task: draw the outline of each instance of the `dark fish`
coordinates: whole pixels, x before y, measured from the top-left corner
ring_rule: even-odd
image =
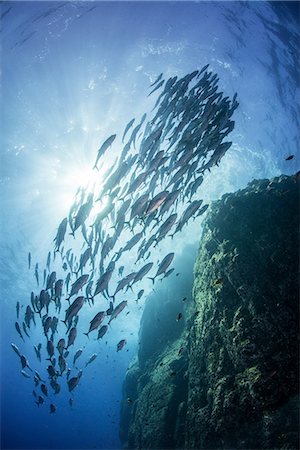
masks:
[[[62,321],[66,324],[68,323],[66,322],[71,322],[74,316],[75,317],[76,316],[82,307],[84,303],[84,297],[77,297],[75,301],[68,307],[70,308],[66,309],[66,316],[64,321]]]
[[[111,263],[106,272],[99,278],[97,282],[95,291],[93,295],[93,297],[104,291],[107,291],[109,282],[111,278],[115,265],[115,263]]]
[[[92,209],[93,205],[93,194],[90,194],[87,200],[87,202],[82,205],[81,205],[75,218],[74,223],[72,227],[72,233],[69,233],[73,236],[75,236],[75,232],[78,228],[84,224],[90,213]]]
[[[95,353],[92,355],[91,356],[87,362],[85,366],[86,367],[91,363],[97,358],[97,354]]]
[[[99,329],[98,333],[97,340],[101,339],[106,333],[108,329],[108,325],[104,325]]]
[[[109,321],[108,324],[110,324],[112,320],[116,318],[127,305],[127,301],[123,301],[115,307],[112,313]]]
[[[48,270],[49,272],[50,270],[51,256],[51,252],[49,251],[48,253],[46,266]]]
[[[46,286],[46,290],[51,289],[55,288],[54,287],[54,283],[56,282],[56,273],[54,270],[48,277]],[[49,253],[50,255],[50,252]]]
[[[182,313],[178,313],[176,317],[176,321],[178,322],[182,317]]]
[[[77,330],[74,326],[70,331],[68,337],[68,341],[67,348],[72,345],[73,345],[77,335]]]
[[[15,322],[15,327],[19,335],[24,342],[25,342],[25,341],[21,332],[20,326],[19,326],[18,322]]]
[[[31,267],[31,254],[29,251],[28,256],[28,269],[32,268]]]
[[[60,355],[62,355],[64,351],[66,344],[65,340],[66,339],[62,338],[58,341],[57,346],[57,348]]]
[[[24,368],[28,367],[28,369],[32,371],[31,366],[30,368],[29,363],[27,359],[24,355],[21,355],[20,359],[22,367],[22,369],[26,369]]]
[[[60,246],[62,243],[64,239],[66,231],[68,219],[66,218],[64,218],[60,224],[55,238],[54,237],[55,247],[55,251],[58,251],[59,253]]]
[[[50,414],[57,412],[56,411],[56,406],[54,404],[50,404]]]
[[[175,254],[174,253],[170,253],[164,257],[159,266],[156,275],[152,278],[148,278],[152,280],[152,281],[154,285],[155,278],[164,273],[165,273],[169,266],[172,262]]]
[[[126,126],[123,134],[122,141],[123,143],[125,138],[125,137],[127,133],[132,126],[135,120],[134,117]]]
[[[126,339],[122,339],[122,341],[121,339],[117,345],[117,352],[123,349],[123,348],[126,344],[127,343]]]
[[[21,370],[21,374],[26,378],[30,378],[32,377],[23,370]]]
[[[115,133],[108,138],[103,143],[98,151],[96,161],[93,168],[99,169],[97,168],[97,164],[100,158],[103,156],[107,149],[111,146],[114,141],[116,137]]]
[[[37,357],[40,362],[41,362],[41,356],[40,349],[38,347],[34,346],[34,349]]]
[[[57,376],[56,370],[55,369],[53,365],[49,365],[47,368],[47,371],[50,377],[52,378]]]
[[[164,84],[164,80],[161,80],[155,87],[148,95],[148,97],[157,90]]]
[[[54,355],[54,345],[52,341],[50,340],[48,340],[47,343],[47,351],[50,358],[51,359]]]
[[[12,348],[19,357],[21,357],[21,355],[20,351],[17,346],[13,343],[11,345]]]
[[[163,73],[160,73],[160,74],[156,79],[150,86],[151,87],[158,83],[161,79],[163,75]]]
[[[153,263],[148,263],[140,269],[137,273],[132,283],[132,285],[139,281],[143,279],[146,274],[150,271],[153,265]]]
[[[44,403],[44,399],[40,396],[39,395],[36,403],[38,406],[39,406],[43,404]]]
[[[71,291],[69,297],[69,299],[74,295],[78,293],[87,282],[88,282],[89,276],[88,274],[83,274],[85,275],[82,275],[73,283],[71,287]]]
[[[75,364],[76,360],[80,357],[83,352],[83,351],[84,350],[80,349],[78,350],[77,350],[74,356],[73,361],[73,367]]]
[[[100,311],[102,312],[97,313],[95,317],[90,321],[90,325],[89,330],[87,333],[83,333],[87,336],[88,336],[90,332],[97,329],[103,321],[106,315],[106,312],[104,311]]]
[[[150,201],[148,205],[145,213],[146,215],[150,214],[158,209],[164,202],[167,198],[169,194],[169,191],[163,191],[158,194]]]
[[[18,302],[17,300],[16,307],[17,319],[19,319],[20,304],[19,300]]]
[[[35,276],[37,283],[38,287],[39,285],[39,278],[38,267],[38,263],[36,263],[35,268]]]
[[[64,374],[62,373],[66,370],[66,366],[67,367],[65,358],[61,355],[59,355],[58,363],[60,368],[60,375]]]
[[[295,156],[291,154],[292,155],[290,155],[284,159],[287,161],[292,160],[294,157]]]
[[[31,337],[30,336],[27,331],[26,326],[27,325],[23,322],[22,321],[22,326],[23,330],[27,337]]]
[[[138,299],[139,301],[142,296],[143,296],[144,292],[144,289],[143,289],[138,292],[136,303],[137,301],[138,303]]]
[[[41,384],[41,389],[42,393],[46,396],[48,396],[48,392],[47,388],[45,384]]]

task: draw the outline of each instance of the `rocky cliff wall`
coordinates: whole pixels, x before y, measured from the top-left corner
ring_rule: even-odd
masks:
[[[158,320],[174,316],[180,305],[180,297],[166,292],[148,299],[140,332],[140,349],[137,361],[129,368],[124,385],[124,396],[121,419],[121,437],[124,447],[144,449],[184,448],[189,449],[277,449],[298,448],[299,403],[299,181],[296,177],[281,177],[271,180],[253,181],[246,189],[225,196],[213,205],[206,219],[194,271],[194,283],[188,275],[172,282],[168,289],[176,293],[184,281],[184,293],[193,286],[193,298],[189,298],[183,308],[183,319],[179,326],[173,319],[167,326],[158,327]]]

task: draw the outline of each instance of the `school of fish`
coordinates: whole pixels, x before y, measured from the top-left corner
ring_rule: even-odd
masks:
[[[184,228],[190,220],[202,215],[208,208],[197,195],[206,171],[219,163],[233,142],[225,140],[234,127],[232,116],[238,105],[236,93],[231,100],[218,90],[218,74],[213,74],[207,65],[181,78],[174,76],[165,81],[162,74],[152,83],[150,95],[160,90],[150,120],[146,121],[146,113],[134,127],[135,119],[129,121],[119,142],[123,149],[114,163],[101,178],[101,187],[92,193],[80,186],[68,214],[59,225],[54,240],[54,249],[49,251],[45,267],[41,273],[39,262],[32,268],[32,254],[28,254],[28,268],[34,271],[37,287],[35,292],[31,292],[29,304],[16,304],[17,318],[15,328],[21,340],[30,339],[32,327],[41,326],[44,343],[38,342],[33,345],[37,360],[44,363],[45,373],[41,376],[32,366],[16,345],[10,344],[20,360],[20,374],[34,382],[33,395],[38,407],[49,401],[49,413],[55,413],[56,407],[50,397],[60,392],[62,383],[66,383],[71,394],[79,383],[84,369],[97,358],[97,353],[93,354],[78,367],[79,360],[83,359],[85,349],[76,347],[77,335],[95,336],[101,341],[114,322],[128,306],[129,301],[122,299],[123,292],[132,289],[132,301],[138,302],[144,294],[144,289],[138,290],[137,296],[133,294],[134,287],[146,277],[152,280],[167,278],[175,271],[171,266],[175,256],[173,252],[167,254],[156,264],[151,258],[154,249],[162,240],[172,238]],[[104,141],[98,151],[93,169],[100,172],[106,166],[105,159],[107,152],[112,150],[118,136],[114,133]],[[83,329],[78,324],[81,311],[98,305],[105,300],[106,308],[101,307],[91,319],[89,329]],[[80,256],[70,248],[66,249],[70,234],[82,243]],[[116,344],[116,352],[121,351],[127,342],[125,338]],[[103,205],[101,211],[93,216],[93,207]],[[134,255],[134,262],[131,267],[128,255]],[[69,405],[73,405],[73,397],[69,398]],[[54,261],[59,270],[53,270]],[[123,266],[119,261],[123,257]]]

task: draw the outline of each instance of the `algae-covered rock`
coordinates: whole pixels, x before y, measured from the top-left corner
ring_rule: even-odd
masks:
[[[227,195],[213,205],[205,223],[195,270],[194,295],[198,314],[192,330],[189,372],[189,389],[185,448],[297,448],[298,414],[287,406],[298,394],[299,306],[299,268],[298,263],[299,241],[299,185],[294,177],[281,177],[271,181],[265,180],[252,182],[245,190]],[[285,422],[290,423],[288,432]]]
[[[173,278],[173,284],[148,300],[141,325],[138,361],[130,370],[124,384],[124,399],[121,419],[123,444],[129,448],[232,449],[297,449],[299,436],[299,204],[299,178],[283,176],[272,180],[253,181],[246,189],[227,195],[212,205],[205,221],[197,259],[194,269],[194,279],[187,277],[185,289],[193,284],[193,302],[190,298],[184,314],[184,319],[175,329],[173,319],[180,304],[174,292],[180,291],[180,281]],[[124,405],[130,391],[132,398],[129,415]],[[159,323],[162,317],[164,326]]]

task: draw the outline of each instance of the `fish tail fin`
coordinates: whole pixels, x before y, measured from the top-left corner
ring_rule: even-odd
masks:
[[[99,170],[97,166],[97,163],[95,163],[92,169],[94,170],[95,168],[98,172]]]
[[[72,236],[75,238],[75,231],[72,231],[72,232],[68,234]]]
[[[89,333],[88,332],[86,333],[82,333],[85,335],[89,338]]]
[[[148,277],[149,280],[152,280],[153,285],[155,282],[155,277]]]

